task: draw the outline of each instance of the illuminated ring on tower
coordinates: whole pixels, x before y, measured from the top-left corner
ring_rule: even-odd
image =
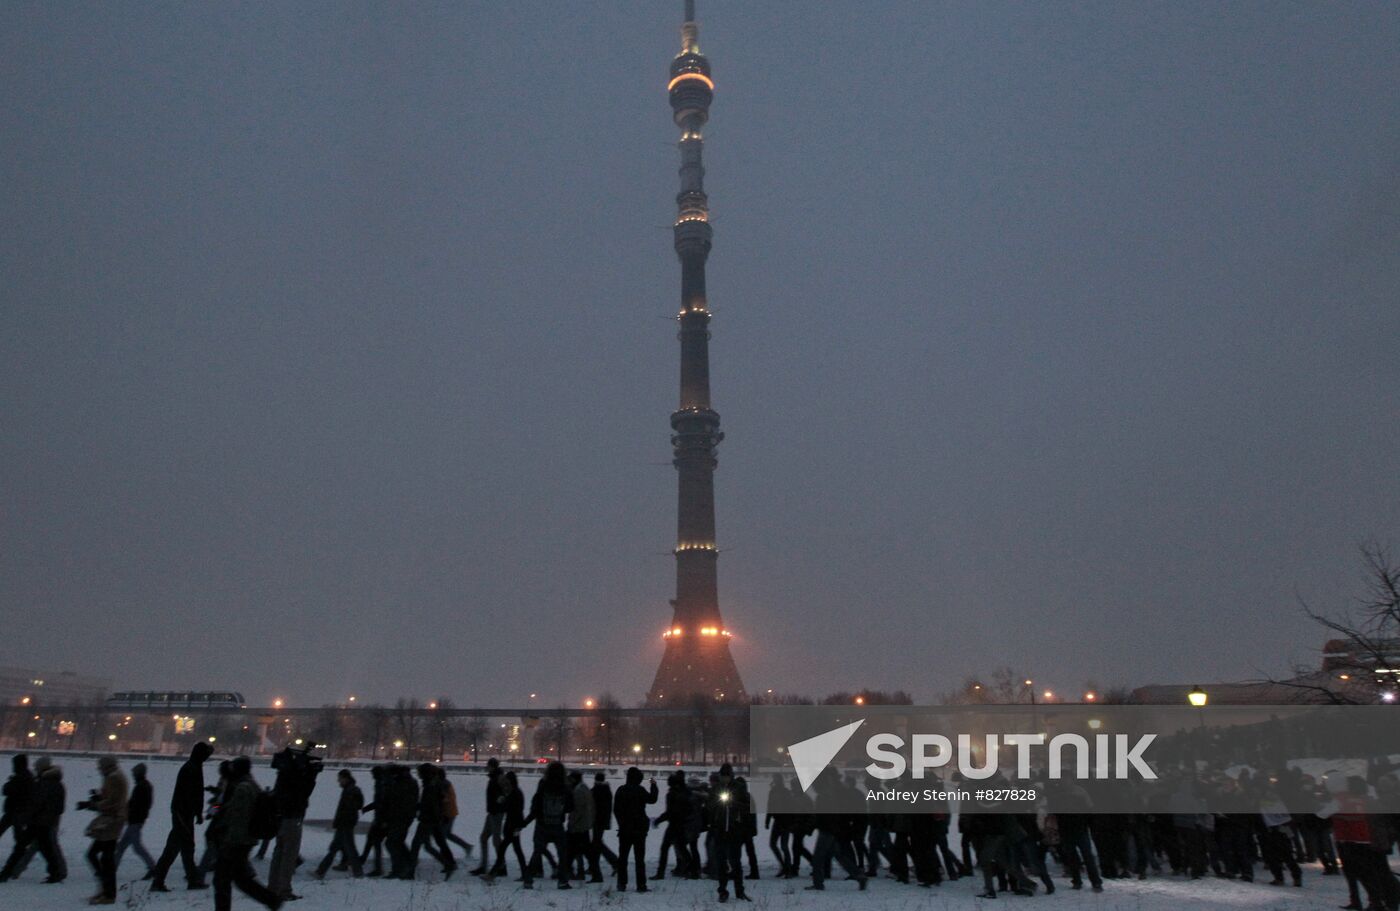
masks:
[[[676,76],[669,81],[667,88],[668,91],[674,88],[683,81],[688,80],[698,80],[704,83],[709,89],[714,90],[714,84],[713,80],[701,73],[695,72],[688,72]]]

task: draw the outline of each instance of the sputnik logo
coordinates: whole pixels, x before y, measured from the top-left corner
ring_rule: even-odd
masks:
[[[786,748],[804,794],[812,784],[866,720],[862,719],[791,745]]]

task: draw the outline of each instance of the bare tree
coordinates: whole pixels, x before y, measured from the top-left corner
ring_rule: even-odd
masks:
[[[372,737],[371,760],[375,760],[385,731],[389,726],[391,719],[391,712],[381,705],[375,704],[364,709],[368,717],[370,733]]]
[[[573,724],[571,719],[562,713],[568,707],[560,705],[560,713],[547,719],[542,726],[548,742],[554,747],[555,757],[562,760],[569,737],[573,731]]]
[[[1328,610],[1317,608],[1299,598],[1305,615],[1336,636],[1325,650],[1322,673],[1310,668],[1297,668],[1295,677],[1287,680],[1269,679],[1270,683],[1291,687],[1318,700],[1335,704],[1357,704],[1374,703],[1386,692],[1393,693],[1400,679],[1394,672],[1400,665],[1400,567],[1385,546],[1368,541],[1359,546],[1362,565],[1362,593],[1352,605]]]
[[[398,738],[404,742],[404,757],[411,759],[413,755],[414,739],[421,726],[422,719],[419,713],[421,707],[418,698],[405,699],[400,697],[396,702],[393,712],[393,718]]]
[[[464,726],[463,733],[471,746],[472,762],[479,761],[478,752],[481,741],[488,737],[490,732],[490,726],[484,715],[480,713],[480,709],[474,709],[473,714],[469,716]]]

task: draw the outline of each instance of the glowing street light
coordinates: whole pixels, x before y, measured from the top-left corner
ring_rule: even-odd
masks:
[[[1205,707],[1208,702],[1208,694],[1197,685],[1188,692],[1187,697],[1190,705],[1194,707]]]
[[[348,703],[352,703],[356,702],[356,696],[351,694],[348,698]]]
[[[114,733],[112,733],[107,736],[108,741],[116,741],[118,736]]]
[[[31,696],[23,696],[20,700],[20,704],[23,706],[27,706],[31,704],[32,700]]]
[[[857,705],[864,705],[866,700],[864,696],[860,695],[855,697],[854,702]]]
[[[591,697],[584,700],[584,707],[588,709],[592,709],[596,706],[596,701]]]
[[[282,708],[284,705],[284,700],[280,697],[274,699],[273,704],[272,704],[274,708]]]
[[[639,754],[643,749],[641,743],[637,743],[632,745],[632,752],[635,754]]]
[[[430,701],[427,707],[431,710],[436,710],[438,707],[438,701]]]
[[[1084,697],[1086,702],[1093,702],[1097,700],[1097,695],[1093,692],[1087,692]]]

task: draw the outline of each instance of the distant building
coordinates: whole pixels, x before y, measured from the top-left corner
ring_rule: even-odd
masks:
[[[1132,690],[1131,699],[1135,704],[1158,705],[1186,705],[1190,691],[1197,688],[1205,692],[1210,705],[1266,705],[1356,703],[1394,700],[1400,683],[1400,640],[1390,639],[1370,643],[1374,648],[1366,648],[1353,640],[1334,639],[1324,643],[1320,670],[1277,681],[1259,681],[1148,685]]]
[[[47,672],[17,667],[0,667],[0,703],[7,705],[25,704],[44,705],[85,705],[104,701],[110,692],[112,681],[105,678],[82,676],[73,671]]]

